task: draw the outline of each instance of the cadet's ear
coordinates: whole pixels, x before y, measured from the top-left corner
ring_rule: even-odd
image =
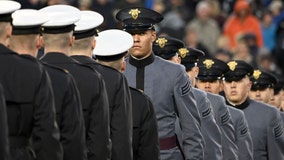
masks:
[[[42,36],[38,36],[36,42],[36,48],[38,49],[42,47],[43,45],[43,43]]]
[[[96,44],[96,40],[95,37],[92,41],[91,47],[93,51],[94,47],[95,49]]]
[[[126,62],[123,60],[121,64],[121,73],[123,73],[125,71],[126,67]]]
[[[69,46],[72,47],[73,46],[75,39],[75,37],[73,36],[70,37]]]
[[[155,31],[151,31],[152,43],[156,40],[156,32]]]
[[[10,25],[7,26],[6,34],[6,38],[10,38],[12,34],[12,26]]]

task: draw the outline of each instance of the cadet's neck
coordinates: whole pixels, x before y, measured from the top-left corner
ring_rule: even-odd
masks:
[[[81,56],[86,56],[92,58],[92,52],[88,50],[75,50],[71,49],[71,53],[70,56],[78,55]]]
[[[44,50],[44,54],[51,52],[59,52],[64,54],[68,56],[72,55],[71,54],[70,48],[69,47],[67,48],[68,47],[64,48],[57,48],[49,47],[45,47]]]

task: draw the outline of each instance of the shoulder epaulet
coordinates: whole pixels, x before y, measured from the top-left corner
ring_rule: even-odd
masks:
[[[135,88],[129,86],[129,90],[130,89],[137,92],[142,93],[143,93],[143,91],[139,89]]]

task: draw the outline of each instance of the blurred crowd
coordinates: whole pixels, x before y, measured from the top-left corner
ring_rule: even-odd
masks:
[[[92,10],[98,12],[104,16],[104,23],[100,26],[100,30],[115,28],[119,28],[119,22],[116,21],[114,16],[119,9],[136,6],[141,6],[150,8],[164,15],[164,19],[156,28],[158,35],[168,35],[183,40],[187,46],[199,49],[204,51],[208,57],[215,57],[224,61],[228,61],[232,59],[239,60],[243,60],[255,67],[267,71],[271,71],[280,74],[284,73],[284,51],[284,10],[283,1],[279,0],[187,0],[17,0],[22,4],[22,8],[30,8],[39,9],[45,6],[57,4],[68,4],[76,7],[82,10]]]

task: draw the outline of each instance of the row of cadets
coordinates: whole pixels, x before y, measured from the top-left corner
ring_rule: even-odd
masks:
[[[201,132],[204,138],[204,159],[219,160],[223,158],[222,152],[221,137],[221,132],[219,127],[216,122],[211,104],[207,97],[206,92],[205,92],[193,87],[192,89],[196,102],[201,122]],[[197,50],[184,48],[184,43],[181,41],[175,38],[167,36],[162,36],[157,38],[153,45],[153,50],[154,54],[166,60],[176,63],[181,64],[181,59],[180,55],[186,56],[187,52],[192,55],[193,54],[199,53]],[[180,128],[178,123],[176,123],[176,132],[178,136],[180,142],[182,137]],[[194,87],[194,80],[192,80],[192,84]],[[184,54],[178,54],[182,52]],[[203,55],[201,51],[201,55]]]
[[[23,160],[40,159],[44,160],[46,159],[61,160],[63,156],[62,153],[62,148],[59,139],[59,130],[56,124],[54,99],[50,79],[43,67],[35,59],[30,56],[21,56],[13,50],[7,48],[14,44],[10,41],[12,33],[12,19],[11,14],[20,8],[20,3],[13,1],[0,1],[0,25],[1,29],[0,52],[0,81],[3,85],[4,95],[6,100],[8,125],[9,141],[10,155],[10,159],[14,160],[19,159]],[[28,19],[27,22],[31,22]]]

